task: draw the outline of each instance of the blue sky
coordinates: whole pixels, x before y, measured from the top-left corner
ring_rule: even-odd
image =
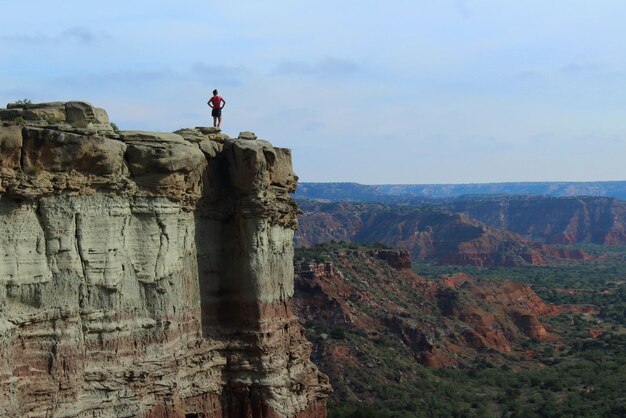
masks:
[[[626,1],[515,1],[494,0],[384,1],[353,0],[282,1],[116,1],[89,4],[73,0],[20,2],[0,0],[4,18],[0,30],[0,104],[28,97],[32,101],[85,100],[108,110],[110,117],[120,128],[171,131],[184,127],[211,124],[206,101],[215,87],[227,101],[222,129],[233,137],[247,129],[279,146],[292,148],[295,168],[302,181],[354,181],[362,183],[465,183],[469,182],[626,180],[623,161],[626,154]]]

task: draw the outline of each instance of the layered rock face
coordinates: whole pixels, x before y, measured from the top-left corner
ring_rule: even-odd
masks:
[[[590,257],[580,249],[560,249],[544,244],[532,242],[513,232],[490,227],[464,214],[450,213],[434,207],[419,207],[409,208],[402,206],[394,207],[381,204],[371,204],[339,202],[335,203],[301,202],[303,213],[295,240],[297,247],[309,247],[316,244],[333,241],[343,241],[369,244],[379,243],[410,251],[414,259],[433,261],[441,264],[487,266],[541,265],[551,261],[566,261],[586,259]]]
[[[0,416],[249,417],[324,417],[329,384],[309,359],[311,348],[289,306],[293,291],[293,234],[297,223],[295,202],[290,198],[297,180],[291,169],[290,152],[246,134],[234,140],[211,128],[184,129],[173,133],[113,131],[105,111],[81,102],[11,106],[0,110],[0,352]]]
[[[605,245],[626,245],[626,202],[606,197],[566,197],[558,198],[542,196],[524,197],[508,196],[506,197],[489,197],[461,199],[445,205],[452,211],[464,213],[488,225],[518,233],[530,239],[550,244],[573,245],[583,243],[591,243]]]

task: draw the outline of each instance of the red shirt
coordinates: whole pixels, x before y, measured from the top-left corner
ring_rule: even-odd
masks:
[[[210,99],[211,105],[212,103],[213,108],[218,109],[222,108],[221,107],[221,102],[223,101],[222,97],[218,95],[219,96],[214,96]]]

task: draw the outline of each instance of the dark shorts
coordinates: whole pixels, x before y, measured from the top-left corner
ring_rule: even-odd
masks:
[[[221,109],[213,109],[212,112],[212,116],[215,117],[221,117]]]

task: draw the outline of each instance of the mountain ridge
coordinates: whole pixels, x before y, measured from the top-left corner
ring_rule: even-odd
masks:
[[[296,199],[370,201],[392,202],[412,200],[438,200],[455,198],[465,195],[540,195],[557,197],[564,196],[602,196],[626,199],[626,181],[595,181],[593,182],[516,182],[494,183],[440,184],[391,184],[369,185],[357,183],[341,182],[322,183],[318,182],[301,182],[295,194]]]

